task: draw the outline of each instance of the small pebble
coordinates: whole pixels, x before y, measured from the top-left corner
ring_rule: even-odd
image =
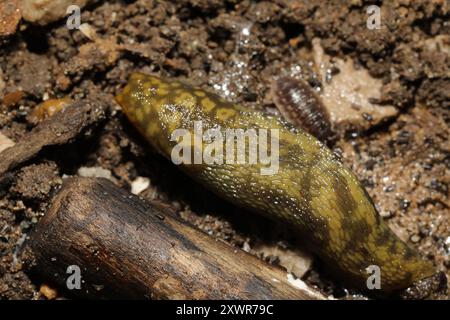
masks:
[[[401,199],[399,205],[401,209],[406,210],[410,205],[410,201],[406,199]]]
[[[56,289],[52,288],[46,284],[42,284],[40,288],[39,293],[43,296],[48,300],[52,300],[56,298],[58,294],[57,293]]]
[[[82,177],[88,177],[105,178],[109,180],[113,180],[111,171],[98,166],[96,167],[80,167],[77,172],[78,175]]]
[[[132,193],[137,195],[139,194],[150,186],[150,179],[146,177],[144,177],[138,176],[131,184],[131,191]]]
[[[371,122],[373,119],[373,118],[370,114],[363,112],[365,113],[362,113],[363,118],[367,121]]]
[[[100,291],[104,289],[104,285],[98,284],[93,284],[93,286],[96,291]]]
[[[393,216],[393,213],[392,212],[388,210],[389,211],[383,211],[385,210],[381,211],[380,212],[380,216],[384,218],[389,218]]]
[[[251,250],[251,248],[247,240],[246,242],[244,242],[242,249],[242,250],[246,252],[250,252]]]

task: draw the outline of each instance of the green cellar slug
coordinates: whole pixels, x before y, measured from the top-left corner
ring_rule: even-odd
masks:
[[[194,121],[202,121],[204,129],[217,128],[224,130],[230,128],[262,128],[279,130],[279,171],[273,175],[260,175],[261,164],[244,165],[240,164],[180,164],[184,171],[222,197],[237,205],[289,224],[307,241],[309,249],[323,261],[329,270],[333,272],[349,286],[367,290],[367,266],[376,265],[381,269],[381,294],[387,294],[404,289],[419,281],[432,276],[435,272],[433,265],[420,257],[418,253],[398,238],[379,216],[370,197],[352,172],[341,164],[327,147],[312,136],[275,116],[230,103],[216,95],[180,82],[134,72],[126,86],[116,99],[131,122],[161,154],[170,159],[172,149],[178,143],[170,138],[172,133],[177,128],[193,129]]]

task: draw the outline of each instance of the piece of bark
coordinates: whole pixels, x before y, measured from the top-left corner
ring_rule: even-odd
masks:
[[[82,100],[71,105],[38,125],[13,146],[0,152],[0,179],[4,173],[15,168],[22,163],[30,159],[36,155],[46,146],[66,144],[71,141],[86,129],[91,127],[105,118],[105,112],[107,108],[106,103],[99,100]]]
[[[160,204],[147,202],[102,178],[73,178],[68,180],[55,198],[49,211],[39,222],[26,244],[23,254],[23,258],[28,269],[38,272],[51,282],[65,288],[68,265],[79,265],[83,282],[80,290],[72,290],[75,294],[90,298],[165,299],[325,299],[323,295],[307,287],[302,288],[291,284],[287,272],[279,267],[270,265],[254,256],[215,239],[179,219],[172,211]]]

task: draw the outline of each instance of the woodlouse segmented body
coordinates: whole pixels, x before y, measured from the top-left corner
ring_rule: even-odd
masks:
[[[283,76],[272,83],[271,92],[275,105],[285,119],[298,127],[303,129],[314,136],[321,141],[325,143],[331,142],[334,137],[329,115],[320,99],[310,86],[304,81],[287,76]]]
[[[365,269],[373,264],[381,269],[381,292],[388,293],[408,287],[413,283],[435,274],[431,263],[422,259],[417,252],[400,240],[380,217],[367,193],[352,172],[342,165],[328,148],[309,134],[271,115],[227,102],[215,94],[172,80],[137,73],[132,75],[129,82],[117,99],[129,119],[158,151],[168,158],[177,142],[171,139],[172,132],[178,128],[192,130],[194,121],[203,120],[205,130],[212,128],[263,128],[279,130],[279,169],[277,174],[266,176],[260,174],[261,164],[248,165],[236,164],[213,164],[179,165],[184,171],[222,197],[238,205],[275,219],[284,221],[294,227],[304,239],[309,249],[318,255],[338,277],[350,285],[367,290],[366,282],[369,275]]]

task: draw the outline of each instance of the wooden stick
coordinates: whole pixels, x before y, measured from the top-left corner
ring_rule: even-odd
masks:
[[[73,178],[66,181],[47,214],[43,217],[25,245],[23,257],[29,269],[37,271],[47,279],[65,288],[68,266],[75,265],[80,268],[83,282],[80,290],[72,290],[75,294],[91,298],[220,299],[325,299],[321,294],[311,289],[293,286],[288,280],[286,271],[278,267],[272,266],[251,255],[213,238],[182,221],[166,208],[156,204],[147,202],[114,185],[106,179]]]
[[[0,152],[0,178],[8,171],[13,169],[37,155],[43,148],[48,146],[65,144],[73,140],[88,128],[91,128],[106,118],[105,112],[108,106],[104,101],[86,99],[75,103],[39,124],[30,132],[22,138],[20,142]]]

